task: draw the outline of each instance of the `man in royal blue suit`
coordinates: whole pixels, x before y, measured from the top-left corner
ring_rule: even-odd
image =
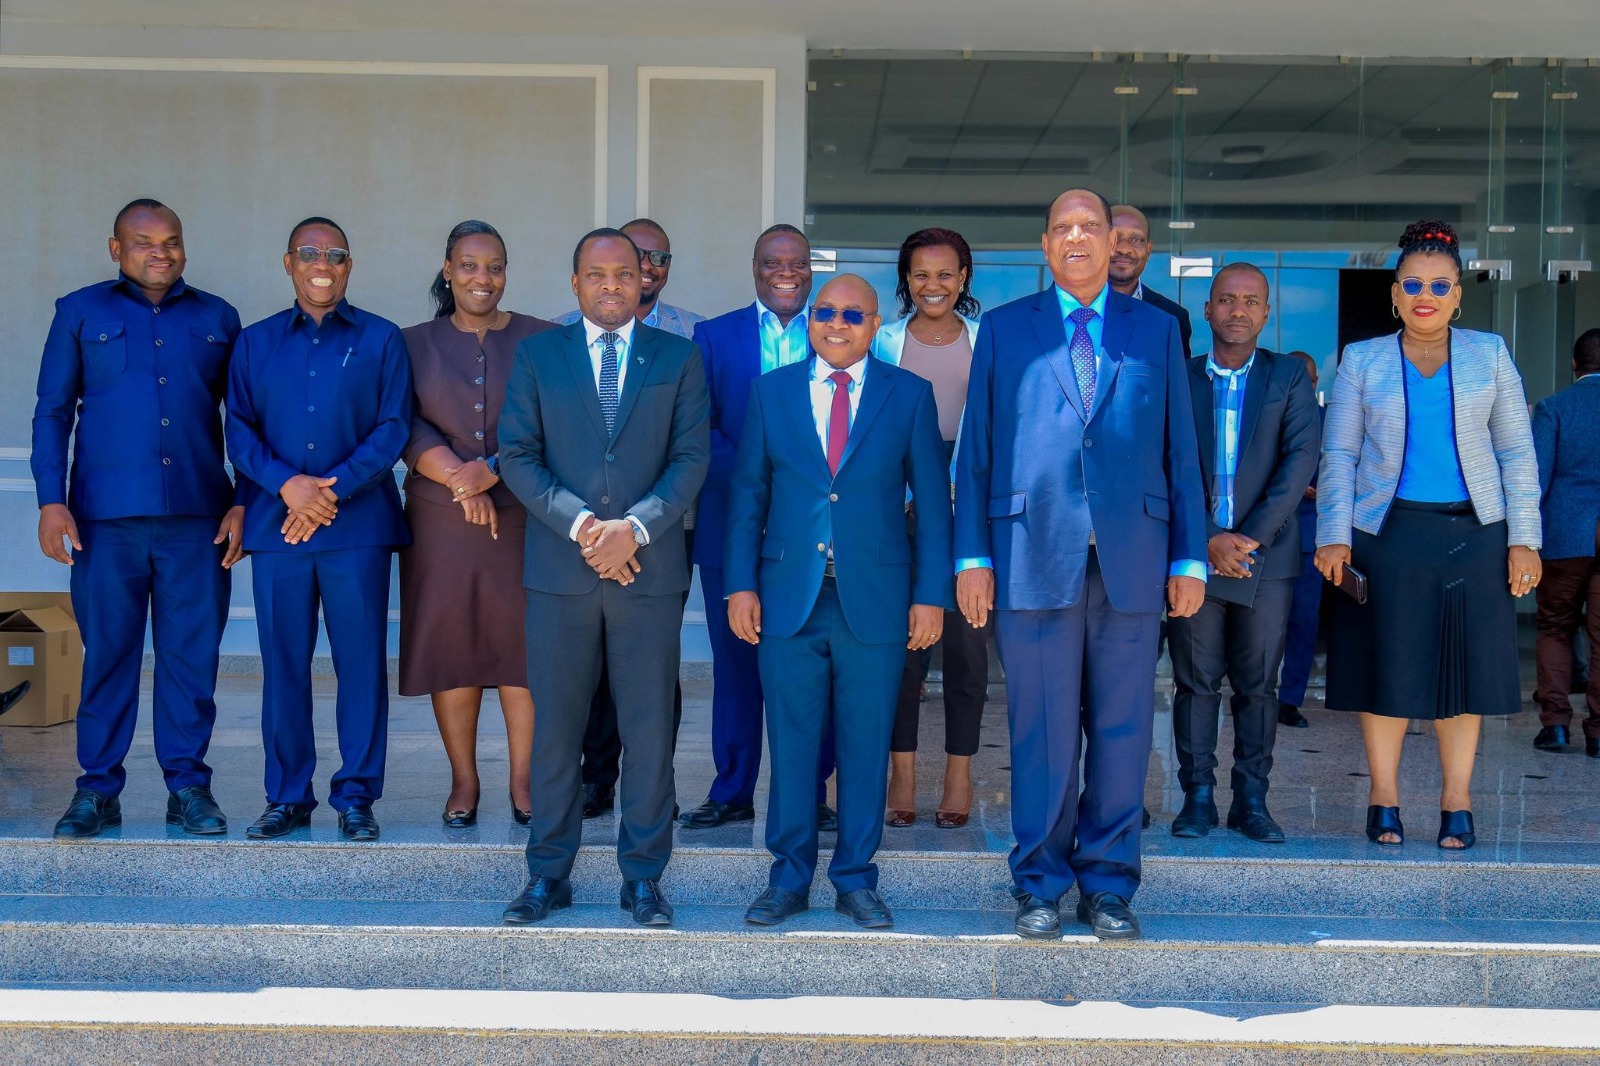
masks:
[[[1076,915],[1100,937],[1133,938],[1140,932],[1129,902],[1139,883],[1143,793],[1151,741],[1159,621],[1164,602],[1173,617],[1188,617],[1204,603],[1206,547],[1205,499],[1177,322],[1171,316],[1110,289],[1111,205],[1096,192],[1072,188],[1050,205],[1042,245],[1055,285],[985,314],[975,349],[956,471],[954,544],[958,603],[969,624],[982,625],[997,610],[997,641],[1007,678],[1012,763],[1014,848],[1010,856],[1019,935],[1046,939],[1060,934],[1059,900],[1075,882],[1081,891]],[[1080,797],[1079,743],[1086,745]]]
[[[755,649],[735,638],[728,626],[724,604],[726,581],[723,568],[730,488],[752,382],[763,373],[807,359],[810,349],[807,333],[812,278],[809,242],[797,228],[780,223],[763,232],[755,243],[752,266],[756,298],[754,304],[695,325],[693,339],[703,352],[710,400],[711,464],[698,502],[694,560],[699,568],[713,658],[712,752],[717,773],[704,803],[682,815],[684,828],[709,828],[754,818],[754,794],[761,763],[763,696]],[[816,801],[823,830],[834,829],[834,813],[824,807],[825,783],[832,770],[832,744],[825,742],[819,767]]]
[[[767,731],[772,760],[766,842],[774,857],[768,888],[747,910],[747,922],[771,926],[807,908],[818,852],[814,780],[828,724],[835,731],[838,768],[838,837],[828,874],[838,894],[835,909],[865,928],[888,928],[893,918],[877,891],[877,869],[872,860],[882,835],[888,753],[905,653],[937,642],[951,597],[949,483],[932,388],[923,378],[868,356],[879,321],[875,291],[857,275],[841,275],[825,285],[812,310],[808,334],[814,357],[763,376],[752,389],[732,488],[726,556],[729,625],[737,638],[756,648],[767,701]],[[904,508],[908,490],[919,503],[915,544],[907,534]]]

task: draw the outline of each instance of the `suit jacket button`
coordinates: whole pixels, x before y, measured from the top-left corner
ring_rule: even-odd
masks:
[[[163,465],[170,466],[171,464],[171,458],[162,458]]]
[[[826,552],[826,543],[817,543],[817,550],[820,552]]]
[[[1092,438],[1085,437],[1083,441],[1083,446],[1087,448],[1093,446],[1093,442]]]
[[[615,461],[615,457],[614,453],[606,453],[605,459],[608,463]]]
[[[831,502],[838,502],[839,498],[838,494],[830,494],[829,498]]]
[[[602,496],[601,501],[602,504],[609,504],[610,500],[609,496]]]

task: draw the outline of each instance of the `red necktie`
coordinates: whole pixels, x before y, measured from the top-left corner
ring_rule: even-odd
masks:
[[[831,474],[837,474],[845,449],[849,434],[850,406],[848,387],[851,379],[846,371],[836,371],[828,377],[835,384],[828,428],[828,463]]]

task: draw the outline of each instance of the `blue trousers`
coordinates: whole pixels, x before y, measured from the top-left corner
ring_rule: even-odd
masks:
[[[214,699],[220,643],[227,618],[231,580],[220,564],[225,548],[213,544],[221,518],[189,516],[157,516],[81,522],[78,531],[84,549],[75,552],[70,578],[71,596],[85,648],[82,692],[77,725],[78,759],[83,771],[76,786],[112,796],[121,793],[127,779],[123,764],[135,729],[147,619],[151,625],[154,654],[153,730],[156,755],[169,791],[211,784],[211,768],[204,762],[217,713]]]
[[[337,680],[336,719],[341,765],[330,782],[329,804],[339,811],[372,803],[381,797],[385,766],[388,716],[387,637],[391,547],[383,546],[320,552],[260,552],[252,555],[253,585],[264,677],[262,727],[267,802],[316,805],[313,783],[316,762],[311,669],[317,634],[319,604],[327,631]]]
[[[1152,735],[1159,613],[1120,613],[1108,602],[1096,553],[1090,552],[1083,597],[1070,608],[1040,611],[998,611],[996,639],[1007,679],[1012,771],[1012,821],[1016,843],[1008,859],[1017,888],[1056,901],[1077,882],[1083,894],[1110,891],[1129,899],[1140,884],[1140,844],[1144,791]],[[1084,754],[1082,787],[1078,781],[1080,748]]]
[[[736,637],[729,626],[725,598],[725,578],[721,568],[700,567],[700,579],[713,658],[712,751],[716,774],[707,798],[733,806],[749,806],[753,802],[762,756],[763,686],[756,647]],[[817,772],[816,803],[825,802],[827,780],[834,771],[834,744],[831,726],[820,748]]]
[[[1302,552],[1302,571],[1295,580],[1290,607],[1278,693],[1279,702],[1296,707],[1303,706],[1313,663],[1318,627],[1323,578],[1314,565],[1314,552]]]
[[[770,885],[807,896],[814,877],[818,852],[817,808],[813,786],[825,738],[831,724],[837,751],[838,835],[828,875],[839,892],[877,888],[877,868],[872,860],[881,840],[887,783],[886,769],[905,652],[903,643],[864,643],[852,633],[840,607],[835,582],[825,579],[810,618],[794,636],[786,638],[763,636],[758,647],[759,666],[767,698],[767,730],[772,759],[766,842],[773,857]]]

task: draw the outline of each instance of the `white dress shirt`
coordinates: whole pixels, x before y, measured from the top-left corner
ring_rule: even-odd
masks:
[[[833,367],[819,356],[815,359],[809,387],[814,425],[825,457],[828,451],[829,425],[831,417],[834,392],[838,386],[829,379],[839,368]],[[852,426],[859,406],[861,391],[869,357],[864,357],[848,368],[843,368],[851,380],[848,386],[850,418]]]
[[[628,320],[614,330],[609,330],[592,322],[586,317],[582,318],[597,396],[600,384],[605,343],[603,337],[608,331],[617,334],[616,348],[618,360],[618,371],[617,389],[620,398],[627,371],[632,337],[636,320],[632,315]],[[593,516],[593,512],[585,507],[579,513],[569,531],[569,538],[576,543],[581,528],[587,519]],[[630,513],[625,518],[643,538],[643,543],[648,545],[650,541],[649,532],[640,520]]]

